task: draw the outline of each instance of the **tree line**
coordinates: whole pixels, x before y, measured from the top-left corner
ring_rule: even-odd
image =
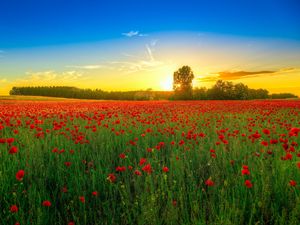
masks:
[[[58,97],[80,99],[84,99],[107,100],[155,100],[168,99],[172,96],[172,92],[166,91],[153,91],[150,89],[146,90],[134,91],[106,91],[99,89],[83,89],[75,87],[65,86],[36,86],[34,87],[29,86],[25,87],[13,87],[8,94],[13,95],[18,95],[37,96]]]
[[[138,91],[104,91],[100,89],[84,89],[66,86],[47,86],[25,87],[13,87],[10,91],[10,95],[44,96],[51,97],[59,97],[79,99],[112,100],[168,100],[184,100],[188,99],[193,100],[240,100],[263,99],[271,99],[294,98],[298,97],[290,93],[274,94],[269,95],[268,91],[264,89],[252,89],[241,83],[235,84],[225,81],[219,80],[210,88],[205,88],[205,87],[189,90],[189,93],[182,96],[177,91],[154,91],[150,89]]]

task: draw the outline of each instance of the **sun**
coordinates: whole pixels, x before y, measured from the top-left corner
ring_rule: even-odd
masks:
[[[166,77],[165,79],[161,81],[160,85],[162,90],[167,91],[171,91],[173,88],[173,81],[172,77]]]

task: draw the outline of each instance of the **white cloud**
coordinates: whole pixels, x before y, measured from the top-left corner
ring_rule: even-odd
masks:
[[[65,67],[72,68],[82,69],[91,70],[103,68],[107,68],[107,66],[105,65],[79,65],[81,66],[75,65],[69,65]]]
[[[152,61],[154,61],[154,56],[153,58],[152,50],[149,46],[149,45],[146,44],[146,48],[150,59]]]
[[[169,63],[166,63],[162,61],[156,59],[153,54],[154,50],[152,47],[153,46],[150,42],[150,45],[148,44],[145,45],[146,55],[143,57],[138,56],[126,53],[123,53],[123,57],[124,55],[130,59],[126,61],[112,61],[107,63],[114,65],[114,69],[115,68],[119,71],[124,73],[125,74],[129,74],[142,71],[147,72],[156,70],[160,69],[165,66],[168,66]]]
[[[127,33],[123,33],[121,34],[127,37],[139,36],[140,37],[149,36],[147,34],[143,34],[138,31],[130,31]]]
[[[121,34],[128,37],[132,37],[135,36],[139,34],[139,31],[131,31],[127,33],[123,33]]]
[[[47,70],[49,71],[30,72],[32,71],[24,73],[28,76],[21,79],[18,79],[13,82],[16,86],[23,85],[25,86],[30,85],[46,85],[44,86],[55,85],[59,86],[62,85],[72,85],[82,81],[88,79],[88,77],[83,75],[82,73],[74,70],[75,71],[68,71],[58,72],[51,70]]]

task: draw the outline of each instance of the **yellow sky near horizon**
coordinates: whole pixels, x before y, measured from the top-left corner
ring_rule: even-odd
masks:
[[[155,34],[140,38],[93,43],[64,46],[52,46],[28,49],[2,50],[0,54],[0,95],[7,95],[13,86],[75,86],[81,88],[86,88],[121,91],[132,90],[144,90],[150,88],[154,90],[171,90],[173,72],[183,65],[189,65],[195,73],[194,87],[204,86],[210,88],[218,78],[236,83],[241,82],[252,88],[263,88],[272,93],[289,92],[300,95],[300,42],[285,40],[261,39],[191,33],[165,33],[163,34]]]

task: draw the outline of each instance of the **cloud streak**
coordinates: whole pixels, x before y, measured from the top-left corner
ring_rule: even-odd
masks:
[[[78,65],[69,65],[65,67],[72,68],[82,70],[93,70],[102,69],[104,74],[106,71],[104,70],[114,70],[118,73],[124,74],[125,75],[134,73],[139,72],[147,72],[159,69],[160,68],[167,65],[165,62],[156,59],[154,55],[154,48],[157,42],[157,40],[155,40],[150,43],[146,44],[143,53],[144,51],[144,55],[143,57],[136,55],[125,53],[121,54],[127,58],[124,60],[106,61],[98,63],[100,64]]]
[[[46,70],[48,71],[30,72],[26,72],[26,76],[22,79],[18,79],[12,82],[12,84],[16,86],[20,86],[24,85],[26,86],[34,84],[35,85],[43,85],[47,86],[52,85],[57,85],[59,86],[63,84],[64,85],[70,85],[83,81],[87,79],[82,73],[74,70],[70,71],[57,72],[52,70]]]
[[[154,49],[152,48],[154,47],[156,43],[150,43],[150,45],[148,44],[145,45],[145,50],[146,55],[143,58],[129,54],[125,53],[123,53],[123,55],[135,60],[127,61],[116,61],[110,62],[110,63],[115,65],[119,71],[123,72],[125,74],[129,74],[139,72],[147,72],[157,70],[167,65],[168,64],[164,62],[156,59],[153,53]]]
[[[70,68],[80,69],[87,70],[94,70],[104,68],[108,68],[108,66],[106,65],[97,64],[95,65],[68,65],[65,67]]]
[[[200,78],[198,78],[198,81],[205,82],[212,82],[218,80],[236,80],[240,79],[257,77],[262,76],[279,74],[280,73],[284,73],[297,71],[300,69],[294,68],[283,68],[279,70],[272,70],[252,71],[223,71],[215,73],[212,73],[208,76]]]
[[[122,33],[123,36],[130,37],[139,36],[140,37],[149,36],[147,34],[143,34],[138,31],[132,31],[134,30],[130,31],[126,33]]]

